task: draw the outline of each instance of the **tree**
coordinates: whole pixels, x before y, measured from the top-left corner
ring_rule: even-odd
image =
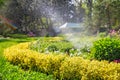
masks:
[[[5,0],[0,0],[0,7],[3,5]]]
[[[111,30],[109,29],[113,29],[116,28],[117,30],[120,25],[118,22],[120,21],[120,18],[117,16],[120,16],[120,9],[119,4],[120,6],[120,1],[118,0],[111,0],[113,1],[109,0],[100,0],[102,1],[97,0],[95,2],[94,0],[94,5],[93,10],[94,10],[93,14],[94,22],[93,20],[94,24],[96,22],[95,26],[96,24],[98,27],[102,27],[107,28],[107,31]]]
[[[43,28],[43,26],[41,22],[39,21],[41,21],[41,17],[39,16],[42,15],[37,12],[38,8],[37,10],[37,3],[38,5],[37,1],[31,0],[20,0],[22,1],[17,0],[14,0],[10,1],[7,12],[6,13],[7,15],[6,16],[14,21],[14,22],[17,26],[18,27],[18,31],[24,33],[22,32],[27,33],[32,30],[33,31],[35,32],[35,30],[40,30],[38,29]],[[35,6],[34,4],[35,2]],[[39,27],[40,26],[42,27]]]
[[[85,6],[86,5],[84,1],[82,0],[78,1],[80,0],[75,0],[76,5],[77,3],[76,8],[76,20],[77,18],[76,22],[83,22],[84,21],[85,13],[86,15],[85,10],[86,9]]]
[[[120,18],[120,17],[117,16],[120,16],[120,8],[119,4],[120,6],[120,1],[118,0],[80,0],[80,2],[77,0],[76,0],[77,2],[77,4],[78,2],[80,6],[78,7],[81,7],[85,9],[85,13],[87,15],[83,18],[85,18],[85,20],[84,22],[86,23],[88,30],[93,30],[90,32],[105,31],[109,32],[110,29],[117,29],[117,31],[120,27],[120,22],[119,24]]]
[[[70,3],[72,1],[70,0],[11,0],[8,9],[6,13],[8,18],[12,19],[18,27],[18,30],[21,32],[27,32],[33,30],[31,31],[39,33],[43,31],[40,30],[46,29],[47,32],[50,33],[48,32],[54,33],[53,26],[53,22],[62,23],[70,21],[71,21],[75,20],[73,18],[75,9],[74,5]]]

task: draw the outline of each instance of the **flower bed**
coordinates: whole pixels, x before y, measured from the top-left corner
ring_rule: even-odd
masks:
[[[94,60],[90,61],[91,60],[86,60],[80,57],[71,57],[64,55],[62,55],[58,54],[59,55],[51,54],[47,54],[39,53],[35,51],[29,49],[29,44],[31,43],[22,43],[5,49],[4,54],[5,58],[11,63],[15,65],[19,65],[20,66],[24,69],[34,70],[37,71],[42,72],[48,74],[53,74],[57,79],[64,80],[120,80],[120,64],[117,64],[112,62],[110,63],[106,61],[98,61]]]

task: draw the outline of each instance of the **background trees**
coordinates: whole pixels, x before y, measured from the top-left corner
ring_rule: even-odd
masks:
[[[92,27],[94,27],[98,30],[103,31],[108,31],[112,29],[117,29],[118,30],[120,26],[120,22],[119,24],[120,21],[119,16],[120,12],[120,8],[119,4],[120,6],[120,1],[118,0],[96,0],[92,1],[92,11],[88,9],[91,13],[92,15],[92,19],[89,21],[92,21]]]
[[[53,29],[53,26],[57,26],[66,22],[75,22],[74,15],[75,17],[75,7],[72,3],[71,0],[20,0],[22,1],[17,0],[13,0],[9,2],[8,9],[6,13],[8,18],[12,19],[14,22],[18,27],[19,32],[23,32],[27,33],[28,31],[32,31],[39,35],[40,32],[40,35],[42,31],[45,33],[49,34],[54,35],[55,33]],[[57,23],[55,24],[52,23]]]
[[[54,35],[55,35],[55,32],[53,28],[55,26],[59,26],[65,23],[66,22],[78,22],[76,23],[84,22],[89,30],[100,31],[108,31],[111,29],[116,29],[118,30],[120,26],[120,5],[120,1],[118,0],[11,0],[7,2],[6,1],[5,16],[10,19],[11,19],[18,28],[18,32],[27,33],[30,31],[31,31],[37,34],[37,35],[41,35],[43,33]],[[3,1],[5,0],[0,0],[0,4],[3,4]]]

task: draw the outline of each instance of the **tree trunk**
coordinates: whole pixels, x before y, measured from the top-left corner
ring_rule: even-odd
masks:
[[[110,12],[109,5],[107,9],[106,8],[107,20],[108,20],[107,22],[108,28],[108,32],[111,28],[111,21]]]

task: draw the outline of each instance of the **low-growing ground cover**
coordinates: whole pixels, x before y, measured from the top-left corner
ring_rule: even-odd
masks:
[[[41,38],[35,42],[31,43],[30,48],[31,49],[41,53],[52,53],[50,52],[54,53],[63,54],[73,55],[77,55],[78,51],[79,53],[78,49],[76,49],[72,43],[66,40],[61,37],[48,37],[44,38]]]
[[[29,71],[25,71],[21,69],[17,66],[13,65],[6,61],[7,60],[3,57],[3,53],[4,49],[10,47],[10,46],[18,44],[18,43],[32,41],[38,39],[38,38],[33,39],[35,38],[27,38],[29,37],[25,38],[26,37],[22,38],[14,38],[16,39],[10,38],[2,38],[1,36],[0,41],[0,80],[54,80],[53,76],[51,75],[47,75],[39,72]]]

